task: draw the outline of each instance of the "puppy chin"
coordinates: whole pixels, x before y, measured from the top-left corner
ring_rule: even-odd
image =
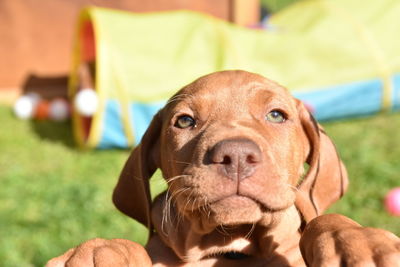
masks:
[[[249,198],[241,196],[230,196],[214,203],[210,206],[211,212],[211,218],[218,225],[231,225],[250,224],[255,223],[261,219],[263,215],[259,204]]]

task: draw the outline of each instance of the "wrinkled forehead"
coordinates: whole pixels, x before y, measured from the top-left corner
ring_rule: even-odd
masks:
[[[167,109],[178,109],[182,107],[188,106],[194,109],[199,109],[211,111],[217,109],[230,110],[230,112],[237,111],[243,111],[249,107],[255,108],[272,101],[282,104],[289,110],[295,108],[295,103],[294,99],[286,89],[280,85],[259,75],[243,71],[225,71],[211,74],[200,78],[182,89],[173,97],[168,101]]]

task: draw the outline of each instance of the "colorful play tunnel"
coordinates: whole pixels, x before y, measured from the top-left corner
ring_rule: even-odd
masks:
[[[132,147],[139,142],[152,117],[171,95],[186,84],[201,76],[214,71],[229,69],[242,69],[258,73],[276,81],[290,89],[294,95],[304,101],[318,120],[328,120],[347,117],[369,115],[383,110],[388,111],[400,108],[400,40],[397,36],[400,31],[400,2],[388,0],[374,1],[346,0],[315,0],[300,2],[271,17],[263,29],[249,29],[230,24],[207,15],[186,11],[178,11],[143,14],[137,14],[100,8],[87,8],[81,14],[78,25],[74,51],[73,68],[70,79],[70,97],[74,98],[79,91],[89,88],[96,91],[98,98],[96,111],[90,116],[84,116],[74,109],[73,120],[75,136],[80,146],[90,148]]]

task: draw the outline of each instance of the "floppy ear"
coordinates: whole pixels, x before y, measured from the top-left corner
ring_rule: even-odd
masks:
[[[122,212],[138,221],[144,225],[151,229],[150,209],[151,205],[151,200],[149,184],[149,180],[158,167],[159,147],[159,138],[162,124],[160,111],[154,117],[150,125],[142,138],[141,142],[132,152],[125,164],[113,193],[113,201],[116,207]]]
[[[315,217],[322,214],[330,205],[342,197],[347,188],[348,182],[347,172],[345,167],[340,158],[335,146],[323,129],[316,121],[299,100],[298,107],[300,119],[304,131],[307,137],[309,146],[308,151],[307,163],[309,164],[309,169],[299,186],[299,191],[296,200],[296,205],[306,222],[308,222]]]

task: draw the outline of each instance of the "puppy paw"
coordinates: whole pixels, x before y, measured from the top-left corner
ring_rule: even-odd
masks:
[[[367,266],[390,267],[400,266],[400,239],[394,234],[382,229],[364,227],[344,216],[336,214],[329,214],[320,216],[314,219],[306,226],[300,241],[300,246],[303,257],[308,266]]]
[[[111,266],[142,267],[148,267],[152,266],[151,260],[143,247],[135,242],[123,239],[113,239],[109,240],[97,238],[85,242],[78,246],[69,250],[60,256],[52,259],[46,264],[46,267],[76,267],[80,266],[95,267]]]

